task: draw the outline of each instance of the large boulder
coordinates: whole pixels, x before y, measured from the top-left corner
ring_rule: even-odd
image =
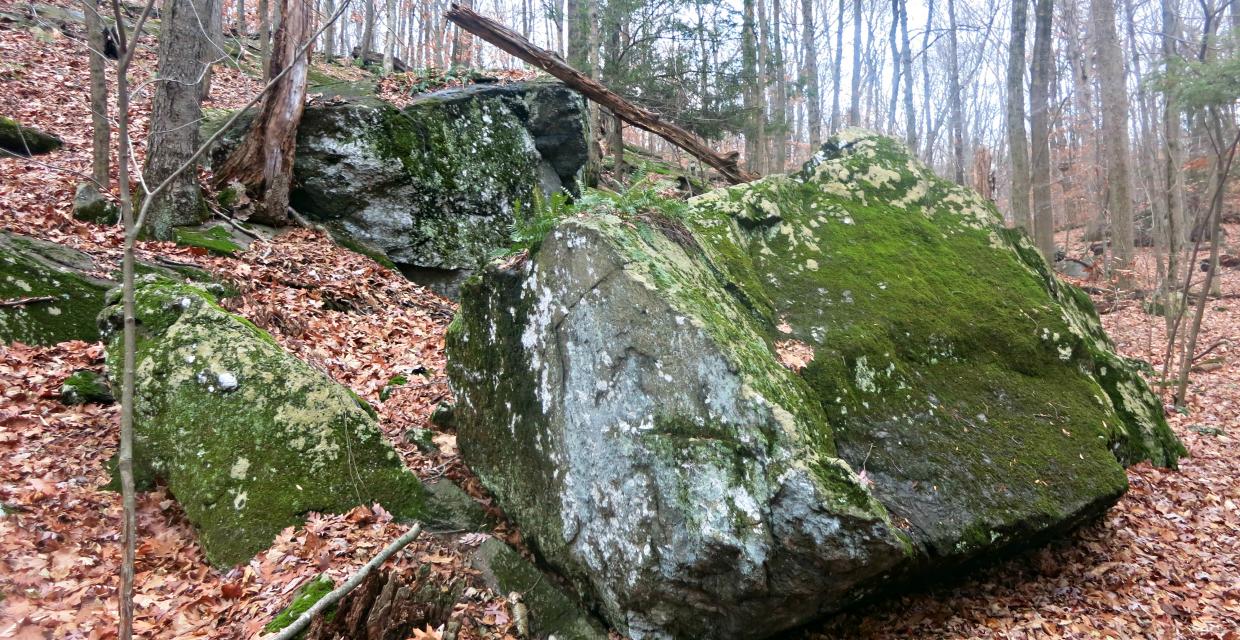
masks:
[[[1087,295],[1056,280],[1028,239],[1002,227],[993,206],[974,193],[938,178],[893,140],[852,129],[833,139],[799,172],[711,192],[682,204],[650,200],[597,208],[562,220],[531,253],[494,262],[462,288],[461,311],[447,333],[448,370],[458,401],[454,412],[462,455],[542,557],[576,584],[615,627],[633,638],[760,638],[844,606],[887,585],[1053,536],[1101,514],[1127,489],[1123,464],[1145,459],[1168,466],[1184,452],[1163,419],[1160,404],[1128,362],[1113,353]]]
[[[457,282],[508,243],[515,213],[521,208],[529,210],[537,197],[559,191],[578,192],[587,158],[587,113],[583,97],[557,82],[540,81],[505,84],[484,84],[426,94],[402,109],[372,98],[340,99],[308,105],[299,126],[290,205],[309,219],[325,224],[342,244],[361,251],[381,253],[412,277],[451,291]],[[238,134],[232,135],[213,154],[217,161],[231,149]]]
[[[97,341],[100,336],[95,318],[104,307],[105,293],[119,281],[119,264],[109,264],[70,247],[28,236],[0,231],[0,300],[6,303],[0,306],[0,343],[19,342],[35,345],[47,345],[70,340]],[[140,260],[136,265],[137,273],[153,273],[176,279],[209,282],[212,278],[202,270],[181,265],[169,266]]]
[[[16,156],[31,156],[49,153],[58,149],[63,145],[63,141],[56,136],[31,127],[24,126],[10,118],[0,115],[0,149]]]
[[[150,275],[139,278],[136,291],[135,444],[135,476],[145,483],[161,477],[199,532],[199,539],[209,561],[221,567],[245,561],[272,541],[281,528],[301,522],[307,512],[344,512],[356,505],[379,503],[399,518],[426,516],[424,488],[383,439],[373,410],[353,392],[284,351],[269,335],[247,321],[222,309],[207,290]],[[99,317],[107,342],[106,359],[109,376],[118,377],[122,361],[121,306],[114,301]]]
[[[97,341],[99,336],[94,318],[103,307],[104,295],[115,283],[99,276],[100,266],[87,254],[62,245],[16,234],[0,232],[0,299],[7,302],[0,309],[0,342],[20,342],[28,344],[46,345],[71,340]]]

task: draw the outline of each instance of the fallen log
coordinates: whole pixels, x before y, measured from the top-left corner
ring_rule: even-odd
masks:
[[[758,179],[759,175],[740,168],[738,164],[739,153],[718,154],[699,138],[685,129],[665,121],[652,111],[635,105],[567,64],[556,54],[535,45],[519,34],[498,23],[467,8],[454,3],[444,16],[453,23],[518,58],[547,72],[593,101],[605,107],[626,122],[660,136],[716,169],[733,185]]]

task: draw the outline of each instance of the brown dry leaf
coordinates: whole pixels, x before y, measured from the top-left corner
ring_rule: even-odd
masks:
[[[809,365],[814,359],[814,351],[809,345],[798,340],[784,340],[775,342],[776,354],[781,364],[792,371],[799,372]]]

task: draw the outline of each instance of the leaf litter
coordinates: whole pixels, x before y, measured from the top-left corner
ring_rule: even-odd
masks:
[[[877,601],[798,632],[808,638],[1196,638],[1240,640],[1240,483],[1235,464],[1240,426],[1240,313],[1235,302],[1240,278],[1234,268],[1221,270],[1225,298],[1211,305],[1199,344],[1215,344],[1216,367],[1193,374],[1187,410],[1168,418],[1191,452],[1176,472],[1140,464],[1129,470],[1130,491],[1106,517],[1067,538],[930,590]],[[103,345],[71,342],[48,347],[0,346],[0,638],[115,638],[121,519],[119,494],[103,489],[109,480],[108,461],[116,452],[119,412],[116,406],[65,406],[58,401],[59,384],[76,369],[102,370]],[[424,478],[449,477],[500,515],[456,454],[454,436],[429,422],[431,410],[451,397],[444,374],[443,332],[456,306],[364,257],[336,247],[321,231],[293,230],[270,241],[260,239],[235,257],[209,256],[165,242],[140,242],[138,254],[201,266],[240,291],[224,304],[267,330],[287,349],[365,397],[378,411],[382,429],[409,467]],[[289,527],[249,563],[222,571],[209,567],[176,500],[159,489],[138,495],[139,540],[135,601],[137,634],[152,638],[251,638],[288,603],[298,586],[323,572],[339,583],[405,529],[377,504],[344,514],[310,514],[304,527]],[[0,112],[64,138],[65,148],[38,159],[0,159],[0,228],[71,245],[110,265],[120,264],[120,229],[79,223],[70,216],[74,185],[90,168],[88,66],[80,38],[0,21]],[[503,523],[488,534],[468,534],[452,544],[424,535],[390,563],[398,569],[428,566],[445,580],[473,578],[461,555],[491,534],[519,544],[519,533]],[[1161,368],[1162,320],[1142,313],[1138,301],[1123,301],[1102,318],[1121,352]],[[510,602],[504,595],[471,587],[450,613],[461,624],[460,638],[513,638],[516,634]],[[208,107],[234,108],[245,103],[258,84],[238,70],[218,69]],[[151,96],[143,93],[132,104],[134,151],[142,157]],[[402,436],[411,427],[431,429],[442,449],[424,454]],[[135,85],[149,78],[155,65],[153,39],[147,36],[135,64]],[[799,369],[811,356],[784,344],[786,366]],[[0,0],[0,12],[25,11],[25,3]],[[416,638],[441,638],[440,628],[416,630]],[[380,90],[394,95],[410,89],[390,83]]]

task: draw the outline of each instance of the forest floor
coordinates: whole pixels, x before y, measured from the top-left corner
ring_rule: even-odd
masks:
[[[1186,411],[1169,411],[1169,421],[1192,453],[1173,472],[1141,464],[1129,469],[1131,490],[1105,518],[1062,541],[972,574],[966,581],[876,602],[791,635],[800,638],[1240,638],[1240,473],[1236,473],[1240,411],[1240,271],[1223,269],[1223,298],[1211,302],[1199,345],[1230,339],[1212,352],[1211,370],[1193,374]],[[0,346],[0,638],[107,638],[115,636],[121,512],[119,495],[101,488],[117,444],[118,410],[115,406],[64,406],[57,400],[61,381],[76,369],[102,370],[102,344],[66,343],[50,347]],[[228,306],[271,332],[282,345],[358,392],[379,410],[382,428],[411,468],[423,477],[450,476],[479,498],[483,493],[456,457],[452,433],[438,433],[439,454],[421,453],[401,436],[410,427],[430,428],[428,413],[450,395],[443,372],[443,332],[455,306],[364,258],[336,247],[320,233],[297,229],[272,242],[257,241],[236,257],[218,257],[168,243],[142,242],[138,252],[198,264],[242,291]],[[313,515],[304,527],[290,528],[247,565],[221,571],[208,566],[176,501],[159,490],[140,495],[136,625],[143,638],[252,638],[288,601],[294,588],[321,572],[342,580],[402,530],[380,509],[360,508],[344,515]],[[70,216],[73,187],[90,163],[87,59],[81,43],[50,29],[42,32],[0,21],[0,113],[62,136],[66,147],[39,160],[0,159],[0,228],[61,242],[116,264],[121,240],[119,229],[79,223]],[[1102,317],[1122,353],[1162,368],[1163,322],[1128,299]],[[463,638],[513,638],[512,613],[502,595],[479,589],[466,594],[451,615],[464,621]],[[407,566],[428,564],[443,574],[470,574],[457,549],[425,535],[396,561]],[[208,107],[227,108],[243,104],[258,85],[239,71],[223,69],[216,76]],[[135,147],[141,157],[149,94],[135,99]],[[148,77],[155,61],[148,40],[134,76]],[[379,392],[397,374],[412,380],[381,401]],[[25,4],[0,0],[0,12],[24,10]],[[512,540],[519,534],[502,526],[492,534]],[[418,637],[439,638],[432,628]]]

